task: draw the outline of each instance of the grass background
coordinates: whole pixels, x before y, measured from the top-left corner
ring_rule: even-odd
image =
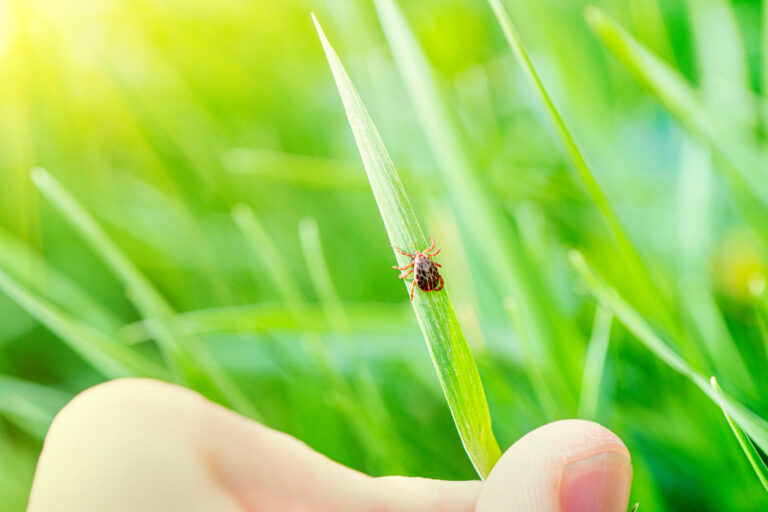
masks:
[[[763,191],[766,122],[763,8],[758,1],[611,0],[595,3],[690,84],[690,92],[643,60],[638,70],[593,34],[583,15],[587,2],[532,1],[504,2],[542,80],[649,273],[647,281],[628,270],[607,226],[579,180],[538,97],[517,64],[490,6],[479,0],[400,2],[406,33],[383,1],[194,2],[139,0],[7,0],[0,3],[0,292],[0,511],[23,510],[47,423],[70,396],[109,377],[158,371],[306,442],[336,460],[375,475],[395,473],[449,479],[474,478],[392,260],[387,238],[309,13],[317,13],[381,134],[426,234],[437,239],[446,282],[483,381],[497,438],[503,449],[529,430],[554,419],[580,416],[599,421],[619,434],[631,450],[636,473],[632,499],[648,510],[762,510],[767,497],[718,407],[690,382],[669,369],[602,308],[568,262],[574,247],[689,364],[764,418],[768,413],[764,392],[768,309],[764,288],[768,228]],[[43,167],[104,231],[101,238],[63,202],[35,167]]]

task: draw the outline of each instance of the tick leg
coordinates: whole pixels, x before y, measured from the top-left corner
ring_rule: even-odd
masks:
[[[435,246],[435,242],[434,238],[430,237],[431,244],[429,248],[424,251],[423,252],[427,253],[433,250]]]
[[[414,272],[414,269],[412,269],[406,273],[401,273],[398,277],[398,278],[403,279],[408,276]]]
[[[432,291],[439,291],[443,289],[444,287],[444,280],[442,276],[438,276],[440,277],[440,283],[439,287],[436,288]]]
[[[442,266],[442,265],[438,263],[433,261],[432,263],[439,268],[443,267]]]
[[[442,248],[439,248],[433,253],[427,255],[431,258],[435,256],[440,253],[441,249]]]
[[[414,265],[414,261],[411,261],[410,263],[401,267],[395,266],[391,267],[398,270],[405,270],[413,266]]]
[[[413,258],[415,257],[411,254],[403,251],[397,247],[393,245],[392,247],[398,252],[403,255],[407,256],[411,258]]]
[[[416,281],[415,279],[412,283],[410,291],[410,298],[413,303],[414,297],[414,293]]]

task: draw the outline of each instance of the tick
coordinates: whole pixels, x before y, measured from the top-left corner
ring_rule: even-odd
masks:
[[[444,281],[438,270],[442,266],[431,259],[438,254],[441,249],[434,250],[435,246],[435,242],[434,238],[430,238],[431,244],[429,248],[424,251],[416,251],[412,254],[405,252],[398,248],[393,246],[394,249],[401,254],[410,257],[413,261],[402,267],[394,266],[392,267],[403,272],[398,276],[401,280],[413,274],[413,281],[410,290],[410,297],[412,302],[414,298],[414,288],[417,284],[419,289],[424,292],[441,291],[444,286]]]

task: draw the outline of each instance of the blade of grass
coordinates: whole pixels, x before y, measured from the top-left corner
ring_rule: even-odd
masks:
[[[749,287],[755,301],[756,314],[756,318],[758,326],[758,330],[763,341],[766,355],[768,358],[768,292],[766,289],[766,277],[763,275],[752,276]]]
[[[761,52],[761,73],[763,96],[766,96],[766,91],[768,91],[768,0],[763,0],[762,5],[762,23]],[[763,99],[761,107],[762,107],[763,119],[764,126],[768,125],[768,101]]]
[[[392,436],[395,425],[370,372],[366,365],[356,365],[349,381],[339,378],[339,367],[334,368],[333,381],[341,381],[341,387],[349,397],[348,404],[353,408],[346,413],[356,419],[360,425],[358,433],[365,444],[381,459],[396,465],[401,472],[407,456],[400,450],[400,445]],[[313,217],[301,219],[299,226],[299,235],[303,253],[315,291],[319,298],[331,330],[345,339],[350,333],[349,321],[332,280],[331,273],[324,256],[317,223]],[[362,362],[362,355],[359,344],[352,343],[350,357]],[[381,440],[389,440],[389,452],[382,453],[382,445]],[[367,407],[361,408],[357,407],[357,403],[365,403]],[[328,367],[332,368],[329,361]]]
[[[0,458],[3,462],[0,466],[0,495],[3,499],[0,503],[0,509],[4,512],[16,512],[28,509],[28,500],[35,470],[35,462],[39,454],[39,449],[31,448],[25,443],[19,442],[18,436],[9,436],[5,428],[0,428]]]
[[[711,253],[711,196],[712,166],[708,149],[688,139],[683,146],[678,183],[678,238],[679,242],[678,285],[681,307],[684,311],[687,329],[697,337],[705,349],[716,373],[737,380],[742,388],[757,396],[756,387],[731,336],[722,314],[714,298],[708,268],[709,262],[706,256]]]
[[[32,180],[46,198],[60,211],[127,289],[129,297],[144,318],[152,321],[147,323],[175,377],[203,394],[228,405],[250,417],[257,418],[259,414],[237,385],[194,337],[180,335],[174,323],[175,311],[149,281],[109,237],[103,229],[79,203],[45,170],[37,168],[32,171]]]
[[[763,451],[768,451],[768,422],[725,393],[716,394],[709,384],[708,380],[699,373],[674,351],[669,346],[635,310],[612,288],[603,283],[586,262],[580,252],[573,250],[569,255],[572,264],[583,281],[600,302],[614,314],[646,347],[654,355],[677,372],[687,378],[698,387],[711,399],[729,412]]]
[[[310,353],[313,359],[330,384],[332,397],[331,405],[338,408],[366,448],[380,469],[387,464],[386,452],[382,451],[381,443],[375,441],[376,436],[382,441],[386,436],[386,431],[381,428],[387,423],[383,418],[373,419],[374,410],[381,411],[381,401],[376,398],[360,395],[368,388],[358,385],[352,386],[330,356],[328,346],[317,332],[308,329],[307,308],[294,272],[290,272],[273,239],[248,206],[239,203],[233,210],[233,217],[250,243],[253,251],[261,258],[292,316],[292,323],[301,325],[303,345]],[[343,310],[338,310],[339,304],[318,240],[310,258],[305,257],[310,264],[310,276],[320,297],[330,330],[336,333],[349,331],[340,329],[339,317],[328,316],[331,310],[343,316]],[[366,408],[354,407],[359,403],[366,403]],[[336,309],[331,305],[334,300],[328,296],[335,296]],[[302,239],[302,249],[307,250],[304,246],[307,240]]]
[[[655,311],[669,326],[674,325],[668,312],[672,310],[667,297],[663,294],[628,236],[582,154],[534,67],[510,18],[499,0],[488,0],[501,26],[506,39],[523,71],[545,107],[547,113],[555,127],[563,145],[590,197],[602,215],[634,280],[635,289],[643,295],[646,302],[655,305]]]
[[[50,424],[54,417],[63,406],[72,398],[71,394],[46,386],[5,375],[0,374],[0,413],[30,434],[39,439],[44,438]]]
[[[285,261],[270,235],[256,217],[251,208],[244,204],[238,204],[233,208],[232,213],[233,218],[250,244],[252,249],[263,261],[263,266],[271,277],[278,291],[287,305],[296,313],[297,317],[301,317],[304,300],[296,280],[286,266]],[[258,271],[261,273],[261,266]]]
[[[597,7],[591,6],[585,10],[585,17],[589,26],[602,42],[631,73],[653,93],[669,112],[679,120],[688,131],[705,141],[710,147],[723,172],[736,192],[750,202],[761,201],[763,210],[768,204],[768,190],[762,172],[761,158],[749,144],[746,138],[731,139],[727,131],[718,127],[692,87],[679,73],[637,41],[616,22]],[[761,225],[762,217],[752,220]]]
[[[396,2],[392,0],[375,0],[374,4],[387,41],[417,116],[450,194],[464,238],[470,243],[468,250],[472,259],[476,258],[493,270],[493,279],[482,283],[482,288],[497,289],[500,298],[513,296],[532,340],[536,345],[546,347],[543,353],[552,360],[545,367],[558,370],[547,375],[547,379],[566,392],[560,398],[562,405],[568,409],[576,405],[570,403],[570,389],[563,374],[570,369],[570,365],[555,362],[569,360],[578,344],[578,330],[568,324],[567,315],[557,315],[553,310],[553,301],[549,300],[537,266],[527,260],[519,235],[502,214],[503,208],[494,206],[496,199],[478,178],[466,152],[465,145],[428,60]]]
[[[237,148],[229,151],[223,157],[224,165],[234,174],[247,175],[276,180],[302,186],[337,189],[346,189],[361,190],[368,187],[367,180],[357,172],[356,163],[345,160],[336,160],[311,156],[294,154],[264,149]]]
[[[756,322],[758,326],[758,331],[763,344],[763,348],[765,353],[765,356],[768,360],[768,323],[766,320],[766,316],[763,311],[761,307],[758,307],[755,312],[756,314]]]
[[[76,317],[93,326],[112,335],[116,333],[121,323],[117,316],[66,275],[51,266],[35,251],[11,235],[0,230],[0,268],[26,286],[30,291],[42,295],[45,299],[65,308]]]
[[[547,419],[551,421],[560,416],[561,413],[550,389],[539,362],[539,358],[535,352],[527,330],[516,303],[513,298],[507,298],[504,302],[505,309],[516,333],[523,366],[530,381],[539,404],[542,408]]]
[[[725,408],[721,405],[725,417],[750,464],[754,470],[763,487],[768,491],[768,469],[762,458],[749,438],[739,426],[731,417]],[[714,391],[718,396],[722,393],[715,377],[711,377],[711,385]]]
[[[756,109],[750,89],[748,63],[741,37],[737,18],[729,0],[687,0],[697,54],[697,60],[704,102],[714,117],[730,131],[736,131],[746,138],[756,126]]]
[[[105,377],[112,378],[138,376],[167,379],[167,372],[161,367],[150,360],[132,350],[123,343],[109,337],[66,313],[35,295],[0,270],[0,289],[24,309],[60,338]]]
[[[681,75],[668,64],[644,47],[601,10],[594,6],[589,6],[585,11],[585,18],[590,28],[608,49],[656,95],[663,104],[695,133],[711,137],[714,129],[712,123],[697,94]]]
[[[299,236],[304,256],[314,288],[320,300],[321,305],[325,311],[332,330],[342,333],[349,332],[349,322],[332,280],[329,267],[323,253],[317,221],[313,218],[306,217],[299,222]]]
[[[485,479],[501,453],[492,431],[489,410],[478,371],[446,291],[415,295],[413,308],[427,343],[441,385],[465,449],[480,476]],[[372,121],[337,55],[325,36],[314,14],[313,19],[342,100],[375,197],[391,243],[406,250],[427,247],[427,242],[390,158]],[[402,266],[408,259],[393,250],[397,262]]]
[[[589,343],[586,356],[578,411],[580,418],[596,420],[600,393],[600,389],[610,337],[610,331],[613,316],[610,311],[599,303],[595,313],[592,334]]]
[[[336,326],[330,323],[325,310],[312,305],[304,305],[301,325],[297,325],[295,311],[282,304],[259,304],[227,306],[178,313],[173,321],[184,334],[197,335],[224,333],[308,330],[318,332],[336,332]],[[401,333],[411,328],[413,323],[413,317],[403,306],[384,303],[378,304],[349,303],[343,306],[349,321],[347,327],[352,332]],[[149,340],[151,335],[147,321],[140,321],[123,326],[121,336],[131,344]]]

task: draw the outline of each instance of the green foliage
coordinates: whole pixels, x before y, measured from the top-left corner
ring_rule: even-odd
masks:
[[[750,464],[753,468],[758,478],[763,486],[768,492],[768,468],[752,442],[747,435],[732,418],[725,406],[722,406],[724,415],[736,438],[743,450]],[[718,395],[721,391],[714,376],[711,378],[711,386]]]
[[[766,504],[761,454],[768,446],[768,402],[763,384],[768,357],[768,188],[765,177],[768,15],[761,0],[618,0],[590,8],[585,0],[320,2],[316,0],[192,2],[63,0],[0,5],[0,338],[0,512],[23,510],[43,436],[55,413],[75,394],[109,378],[143,375],[179,383],[302,440],[334,460],[368,473],[468,480],[488,471],[500,451],[546,421],[578,416],[600,422],[620,435],[633,455],[633,500],[645,510],[757,510]],[[394,269],[388,245],[420,250],[435,236],[447,292],[418,293],[412,308]],[[330,58],[339,86],[335,89],[309,16],[317,11],[360,94],[356,93],[337,59]],[[711,388],[713,374],[724,391]]]
[[[490,415],[483,388],[475,363],[447,292],[418,293],[413,300],[413,308],[425,339],[454,420],[467,453],[481,478],[487,477],[501,453],[491,427]],[[323,32],[317,20],[313,18],[341,97],[384,223],[393,246],[411,250],[425,250],[427,242],[393,164],[373,123],[338,57]],[[412,260],[393,249],[398,265],[405,265]]]

